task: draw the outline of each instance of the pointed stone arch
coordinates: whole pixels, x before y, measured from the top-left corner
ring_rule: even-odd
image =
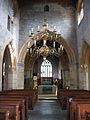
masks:
[[[89,81],[90,77],[90,45],[85,41],[84,40],[82,49],[81,62],[80,60],[81,64],[82,77],[83,75],[82,79],[83,78],[82,82],[83,80],[82,85],[83,87],[84,85],[84,89],[90,89],[90,84],[89,86],[90,82],[90,79]]]
[[[29,47],[30,47],[34,44],[34,40],[35,40],[39,41],[37,40],[41,40],[41,38],[46,37],[44,32],[39,32],[41,33],[36,34],[32,37],[30,37],[27,39],[26,40],[26,41],[23,45],[19,52],[18,65],[18,70],[19,70],[18,74],[18,78],[22,81],[21,84],[22,84],[21,88],[23,88],[24,84],[24,74],[23,76],[24,72],[24,63],[27,52],[27,47],[29,42]],[[77,85],[77,82],[76,82],[75,81],[77,79],[77,75],[76,68],[77,70],[76,63],[76,53],[75,52],[71,47],[65,40],[61,35],[57,34],[58,38],[59,39],[55,39],[55,41],[63,45],[66,52],[69,60],[69,64],[70,72],[71,76],[70,81],[72,81],[73,84],[73,81],[72,79],[75,79],[74,81],[76,83],[75,85],[76,87]],[[53,32],[49,31],[48,32],[49,37]],[[38,39],[37,38],[38,35],[40,39],[36,40]],[[73,74],[72,72],[73,70]]]
[[[34,43],[34,39],[38,39],[37,38],[37,36],[41,37],[39,38],[42,39],[40,38],[45,36],[41,36],[45,33],[43,32],[39,32],[41,33],[37,34],[33,37],[29,37],[23,45],[21,49],[20,48],[19,57],[18,61],[23,63],[24,62],[27,50],[28,42],[30,42],[29,45],[30,43],[30,48]],[[67,53],[69,60],[70,63],[73,63],[74,62],[75,64],[76,60],[76,53],[75,52],[65,40],[62,36],[59,36],[58,39],[54,40],[56,41],[64,46],[64,48]],[[52,34],[52,32],[50,31],[47,33]],[[39,40],[37,40],[37,41],[38,41]]]
[[[11,41],[7,44],[5,44],[2,54],[2,87],[3,90],[12,89],[14,85],[13,83],[15,83],[14,78],[15,80],[14,76],[14,72],[16,71],[16,59],[14,54],[14,50],[12,46],[12,42]],[[4,69],[5,66],[5,71],[3,69]],[[4,71],[5,73],[5,74],[4,76]]]

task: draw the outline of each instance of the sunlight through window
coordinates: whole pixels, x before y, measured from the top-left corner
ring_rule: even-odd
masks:
[[[52,66],[51,62],[46,59],[42,62],[41,69],[41,77],[52,77]]]

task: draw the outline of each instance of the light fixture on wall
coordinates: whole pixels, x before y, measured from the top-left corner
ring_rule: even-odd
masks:
[[[87,64],[81,64],[81,69],[85,71],[86,73],[88,71],[88,67]]]
[[[64,48],[63,45],[58,42],[58,39],[60,39],[61,35],[56,33],[56,28],[54,25],[53,30],[54,31],[50,31],[48,28],[48,24],[46,19],[44,19],[43,29],[44,30],[40,31],[40,26],[38,25],[37,35],[34,34],[34,30],[32,27],[31,30],[29,33],[29,38],[30,36],[33,40],[33,44],[34,43],[30,48],[30,42],[28,42],[28,49],[27,47],[28,52],[31,57],[36,57],[41,56],[46,57],[50,55],[51,56],[55,56],[59,57],[63,52]]]

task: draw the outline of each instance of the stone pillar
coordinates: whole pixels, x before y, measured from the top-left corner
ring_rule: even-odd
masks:
[[[17,65],[18,68],[17,73],[17,79],[18,89],[24,89],[24,63],[20,63],[20,61]]]
[[[78,85],[77,78],[77,73],[76,64],[74,62],[72,65],[71,63],[69,67],[70,69],[70,75],[69,82],[70,88],[75,89],[77,88],[77,83]]]
[[[13,83],[12,86],[13,84],[12,88],[14,89],[17,89],[18,87],[17,76],[17,72],[15,71],[13,71]]]
[[[89,86],[88,73],[88,69],[86,68],[87,69],[80,67],[80,71],[79,75],[80,79],[79,84],[80,89],[82,89],[89,90]]]
[[[18,88],[17,77],[17,72],[15,71],[11,72],[9,72],[8,75],[8,89],[17,89]]]
[[[13,78],[11,70],[9,73],[8,71],[8,89],[13,89]]]
[[[2,89],[2,64],[0,60],[0,92]]]
[[[2,50],[0,45],[0,92],[2,89],[2,56],[1,52]]]

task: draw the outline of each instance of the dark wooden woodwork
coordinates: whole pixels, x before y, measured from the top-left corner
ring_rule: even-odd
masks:
[[[66,109],[67,107],[67,99],[69,98],[73,98],[75,96],[88,95],[90,95],[90,91],[85,90],[81,90],[69,89],[60,89],[59,91],[58,89],[57,96],[58,100],[62,108],[62,109]]]
[[[20,107],[21,111],[21,116],[23,116],[23,119],[25,115],[25,118],[28,118],[28,97],[21,96],[13,95],[6,94],[2,95],[0,93],[0,100],[2,100],[6,101],[4,100],[9,101],[7,100],[11,101],[9,100],[14,101],[21,101],[21,107],[20,105],[21,109]]]
[[[20,118],[19,104],[10,102],[9,104],[7,100],[7,102],[2,102],[4,101],[0,102],[0,109],[4,109],[9,111],[11,114],[10,115],[10,119],[19,120]]]
[[[5,98],[0,96],[0,103],[8,103],[6,104],[13,103],[17,103],[15,104],[19,103],[19,104],[20,118],[21,120],[25,120],[25,111],[26,113],[25,109],[24,100],[22,99],[15,98],[17,99],[13,98],[15,99],[11,98],[7,98],[9,97]],[[28,113],[27,112],[27,114],[28,114]]]
[[[10,112],[6,109],[0,109],[0,120],[10,120]]]

